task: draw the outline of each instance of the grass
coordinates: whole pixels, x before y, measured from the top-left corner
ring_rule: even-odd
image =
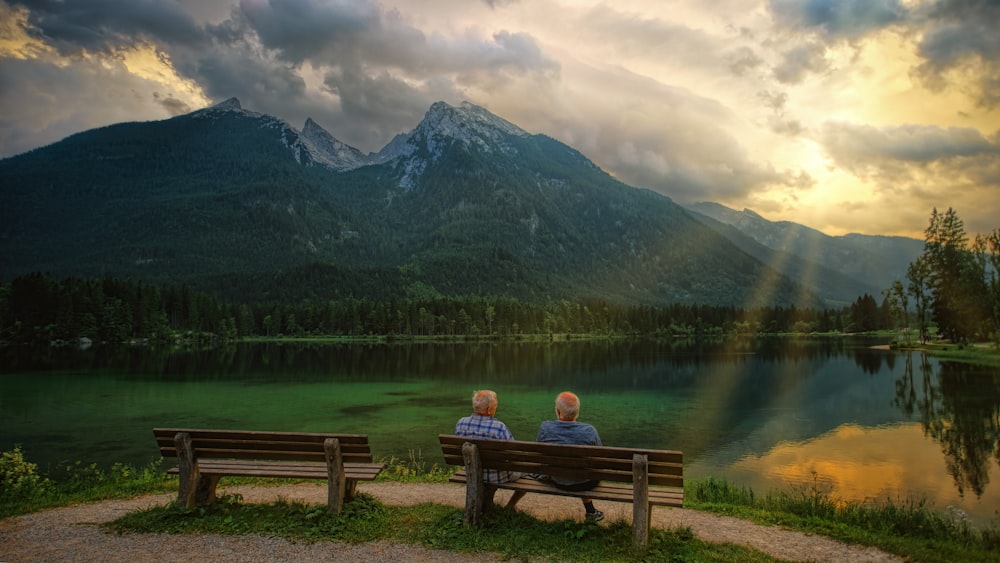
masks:
[[[546,522],[513,510],[498,508],[484,518],[483,524],[471,527],[464,526],[462,509],[430,503],[389,509],[371,496],[360,494],[338,516],[328,512],[325,506],[282,501],[265,504],[243,504],[238,497],[225,497],[211,507],[189,510],[167,505],[134,512],[103,526],[115,532],[207,533],[233,535],[249,534],[282,537],[299,541],[329,541],[353,543],[381,541],[420,545],[429,548],[469,554],[491,552],[508,559],[531,559],[577,561],[731,561],[764,562],[776,560],[762,553],[742,546],[710,544],[697,539],[689,528],[652,531],[649,545],[642,548],[632,546],[631,526],[624,522],[611,522],[603,525],[569,520]]]
[[[848,543],[872,546],[908,559],[931,562],[974,561],[1000,561],[1000,528],[995,521],[990,527],[980,530],[972,527],[961,515],[936,511],[924,501],[891,502],[887,501],[877,504],[865,504],[839,501],[814,485],[793,491],[775,491],[763,496],[756,495],[752,490],[714,479],[689,482],[686,487],[685,505],[691,508],[830,537]]]
[[[367,542],[385,540],[465,553],[493,552],[512,559],[603,561],[610,560],[690,561],[772,561],[769,556],[742,546],[710,544],[698,540],[688,528],[652,531],[649,547],[638,550],[631,545],[631,526],[626,522],[583,523],[570,520],[545,523],[520,512],[498,508],[476,527],[463,526],[461,509],[431,503],[408,507],[386,507],[372,497],[362,494],[345,506],[343,515],[331,515],[324,506],[282,501],[266,504],[246,504],[237,496],[225,496],[212,507],[187,510],[170,503],[128,514],[104,526],[117,532],[257,534],[307,541]],[[749,489],[713,479],[687,481],[685,505],[690,508],[829,537],[849,543],[874,546],[907,559],[923,561],[1000,561],[1000,528],[997,523],[978,531],[956,514],[937,512],[924,502],[865,504],[840,502],[816,486],[759,495]],[[81,502],[133,497],[145,493],[176,492],[177,478],[165,476],[159,462],[140,469],[118,464],[107,470],[76,464],[66,467],[66,478],[56,482],[45,477],[16,449],[0,456],[0,518]],[[412,453],[405,459],[390,458],[379,480],[405,482],[446,482],[452,470],[428,463]],[[282,484],[288,480],[227,478],[227,484],[245,483],[263,485]]]
[[[995,344],[981,343],[966,345],[959,345],[939,343],[929,343],[921,348],[933,356],[954,361],[990,366],[1000,366],[1000,348]]]

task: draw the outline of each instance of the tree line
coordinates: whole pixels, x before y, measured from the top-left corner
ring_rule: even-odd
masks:
[[[231,341],[246,337],[367,336],[408,337],[518,338],[528,335],[580,335],[680,337],[733,334],[838,332],[845,333],[916,327],[921,341],[926,341],[934,327],[940,335],[955,342],[992,339],[1000,342],[1000,228],[969,243],[962,221],[952,209],[940,214],[935,208],[925,233],[925,252],[908,267],[906,284],[899,280],[885,291],[880,302],[867,293],[845,307],[820,309],[779,306],[750,308],[678,304],[668,306],[626,305],[599,299],[552,299],[540,303],[507,296],[404,299],[339,298],[249,303],[226,302],[185,285],[159,286],[135,280],[66,278],[59,281],[46,274],[33,273],[0,285],[0,343],[67,341],[82,338],[105,342],[140,340],[175,340],[182,338]]]
[[[795,332],[860,332],[888,328],[894,323],[886,298],[880,303],[867,294],[845,308],[819,310],[777,306],[748,309],[723,306],[674,305],[665,307],[622,305],[600,300],[559,300],[540,304],[507,297],[408,299],[381,301],[369,299],[305,300],[293,303],[227,303],[185,285],[161,287],[138,281],[107,278],[97,280],[74,278],[58,279],[36,272],[0,285],[0,341],[11,343],[72,341],[81,338],[104,342],[192,339],[231,341],[246,337],[366,336],[501,338],[518,338],[528,335],[579,335],[680,337],[714,335]]]

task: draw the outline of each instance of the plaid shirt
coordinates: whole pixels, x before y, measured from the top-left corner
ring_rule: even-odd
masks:
[[[514,440],[514,436],[504,423],[492,417],[474,414],[462,418],[456,423],[455,434],[459,436],[503,440]],[[521,475],[514,472],[485,469],[483,473],[483,481],[487,483],[502,483],[518,479]]]

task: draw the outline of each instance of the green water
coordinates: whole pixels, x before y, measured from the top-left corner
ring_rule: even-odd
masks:
[[[469,413],[472,390],[491,387],[500,397],[498,414],[519,439],[533,439],[540,421],[553,417],[553,396],[568,388],[582,397],[581,420],[595,424],[605,444],[683,450],[687,477],[719,476],[764,492],[773,488],[819,487],[849,500],[926,498],[940,508],[957,507],[977,521],[989,520],[1000,503],[999,369],[940,362],[918,355],[871,351],[869,341],[780,339],[710,343],[592,342],[501,344],[338,345],[260,344],[201,351],[142,348],[28,351],[7,349],[0,358],[0,449],[21,443],[28,459],[55,473],[66,461],[145,463],[158,457],[150,429],[157,426],[368,433],[376,456],[441,461],[436,434],[452,432],[455,420]]]

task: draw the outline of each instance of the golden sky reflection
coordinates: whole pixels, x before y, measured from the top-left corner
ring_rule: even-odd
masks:
[[[977,521],[987,522],[1000,506],[1000,471],[995,460],[991,460],[988,484],[981,499],[968,491],[962,499],[947,472],[940,445],[930,438],[924,437],[920,424],[906,424],[866,429],[856,425],[844,425],[826,434],[805,442],[782,442],[763,455],[747,455],[732,465],[733,476],[726,477],[762,493],[773,490],[798,490],[802,487],[818,486],[836,498],[851,501],[881,500],[908,501],[906,491],[918,491],[939,510],[954,507],[964,510]]]

